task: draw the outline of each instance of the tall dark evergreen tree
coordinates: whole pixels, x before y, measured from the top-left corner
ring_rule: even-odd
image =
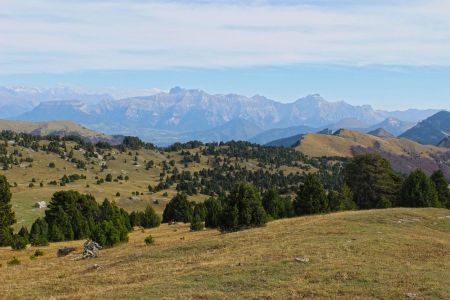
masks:
[[[212,228],[216,228],[219,226],[220,222],[220,218],[222,211],[222,207],[221,202],[217,199],[213,197],[211,197],[204,202],[206,210],[205,223],[205,227]]]
[[[337,211],[352,210],[357,208],[356,204],[353,200],[353,195],[351,191],[347,185],[343,184],[337,191],[331,190],[328,194],[329,211]]]
[[[27,243],[29,243],[30,237],[29,231],[28,231],[27,227],[23,226],[22,226],[18,233],[18,235],[25,239]]]
[[[7,246],[11,244],[13,231],[11,226],[16,222],[15,215],[16,214],[12,211],[12,207],[10,202],[12,196],[9,188],[9,184],[5,176],[0,175],[0,246]]]
[[[433,182],[422,170],[417,170],[412,172],[404,182],[399,194],[399,198],[398,205],[406,207],[440,207],[441,205],[438,198],[438,194],[436,190],[435,186]]]
[[[360,209],[364,209],[390,207],[394,205],[401,182],[401,178],[394,173],[389,162],[378,154],[366,154],[362,155],[357,155],[345,166],[344,173],[345,182],[352,191],[355,202]]]
[[[446,179],[442,170],[437,170],[430,177],[432,181],[433,181],[437,191],[439,200],[442,204],[442,205],[448,209],[450,209],[450,194],[449,183]]]
[[[190,229],[193,231],[199,231],[204,229],[204,224],[202,220],[202,207],[200,206],[195,206],[192,219],[190,226]]]
[[[193,208],[191,204],[187,199],[186,194],[182,193],[173,197],[167,205],[163,213],[163,222],[167,223],[172,221],[190,223],[192,218],[193,212]]]
[[[250,227],[263,226],[267,221],[267,216],[262,204],[261,197],[255,187],[245,183],[235,184],[230,193],[225,199],[221,219],[220,228],[225,231],[232,231]]]
[[[326,193],[324,188],[318,176],[314,174],[308,174],[303,185],[302,185],[297,193],[297,196],[294,202],[294,208],[297,215],[314,214],[318,213],[322,213],[328,211],[328,201]]]
[[[48,225],[44,218],[38,218],[33,224],[31,228],[30,235],[30,241],[31,245],[36,246],[44,246],[48,245]]]
[[[263,206],[267,214],[271,216],[273,219],[277,219],[283,217],[283,212],[284,208],[282,203],[281,198],[278,193],[275,189],[271,189],[267,191],[267,192],[263,194],[262,201]]]
[[[150,205],[148,205],[142,215],[141,222],[141,226],[143,226],[145,228],[152,228],[157,227],[159,226],[161,222],[161,218],[160,217]]]

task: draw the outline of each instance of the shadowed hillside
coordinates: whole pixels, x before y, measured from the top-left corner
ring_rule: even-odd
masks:
[[[389,138],[383,138],[372,135],[344,129],[341,129],[332,135],[316,134],[307,134],[302,137],[296,149],[308,155],[317,157],[324,156],[350,157],[356,154],[369,153],[375,152],[380,154],[385,158],[389,160],[395,170],[404,173],[408,173],[415,169],[420,168],[429,173],[441,168],[449,179],[450,177],[450,168],[448,164],[450,160],[450,151],[444,148],[428,145],[422,145],[418,143],[407,139]]]

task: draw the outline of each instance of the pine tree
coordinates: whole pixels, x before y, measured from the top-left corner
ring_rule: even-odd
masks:
[[[213,197],[211,197],[204,202],[206,210],[205,223],[205,227],[212,228],[216,228],[219,226],[220,222],[220,216],[222,212],[222,207],[221,202],[217,199]]]
[[[201,208],[200,206],[196,206],[194,209],[194,211],[191,224],[190,223],[190,227],[191,231],[199,231],[204,229],[204,225],[201,216]]]
[[[192,206],[187,199],[186,194],[182,193],[173,197],[167,205],[163,213],[163,222],[167,223],[168,222],[173,221],[189,223],[191,221],[193,212]]]
[[[345,182],[353,193],[354,201],[360,209],[364,209],[390,207],[395,204],[398,191],[401,184],[401,179],[393,171],[389,162],[378,154],[372,153],[373,154],[355,155],[353,159],[345,166],[344,173],[344,178]]]
[[[403,184],[399,194],[399,198],[398,205],[406,207],[440,207],[441,205],[438,198],[438,194],[436,190],[435,186],[433,182],[422,170],[417,170],[410,173],[410,174]]]
[[[13,231],[11,227],[16,221],[15,214],[12,210],[11,202],[11,193],[9,189],[9,184],[5,176],[0,175],[0,246],[7,246],[11,244]]]
[[[430,178],[434,182],[438,195],[438,197],[443,206],[447,208],[448,209],[450,209],[450,193],[449,184],[445,177],[444,172],[443,174],[442,170],[437,170],[432,174]]]
[[[246,228],[264,225],[267,221],[267,215],[262,205],[262,202],[259,193],[254,186],[245,183],[235,184],[230,193],[224,200],[225,204],[222,212],[220,228],[225,231],[231,231]]]
[[[26,248],[28,241],[23,237],[17,234],[14,234],[12,237],[11,242],[11,246],[13,250],[21,250]]]
[[[154,209],[149,205],[146,208],[141,220],[141,225],[145,228],[152,228],[157,227],[159,226],[161,222],[161,218],[156,213]]]
[[[67,240],[69,241],[74,239],[74,233],[69,215],[64,211],[62,206],[57,206],[56,210],[48,211],[46,213],[46,220],[49,225],[49,237],[48,235],[49,240],[54,242]]]
[[[18,233],[19,236],[23,237],[26,241],[28,243],[30,239],[30,235],[28,230],[27,227],[23,226],[22,226]]]
[[[353,196],[352,193],[349,188],[346,184],[342,184],[337,191],[330,191],[328,195],[329,209],[331,211],[340,211],[356,209],[356,204],[353,200]]]
[[[222,211],[220,218],[220,222],[219,226],[222,231],[234,231],[239,230],[240,227],[239,222],[239,211],[236,204],[232,205],[228,203],[227,203]]]
[[[44,218],[38,218],[33,224],[31,228],[30,235],[30,243],[34,246],[44,246],[48,245],[48,225]]]
[[[270,215],[273,219],[277,219],[283,217],[284,213],[283,212],[284,209],[282,200],[277,191],[273,189],[269,189],[266,193],[265,192],[262,198],[262,201],[264,208],[268,215]]]
[[[314,174],[308,174],[303,185],[300,188],[297,194],[294,204],[294,208],[297,215],[301,215],[321,213],[328,211],[328,201],[326,193],[324,188],[318,176]]]
[[[50,226],[49,236],[49,240],[53,242],[56,242],[65,241],[65,235],[63,231],[59,226],[59,225],[55,223]]]

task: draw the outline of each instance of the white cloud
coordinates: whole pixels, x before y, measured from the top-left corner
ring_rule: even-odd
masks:
[[[294,6],[295,1],[284,1],[284,5],[276,5],[269,1],[248,1],[243,5],[222,1],[86,1],[33,0],[28,1],[2,0],[0,4],[0,73],[61,72],[94,69],[152,69],[174,67],[203,67],[208,68],[262,65],[278,65],[302,63],[365,64],[396,65],[450,65],[450,2],[441,0],[401,1],[394,2],[388,1],[369,1],[364,5],[349,1],[344,5],[333,5],[324,0],[321,5],[300,4]]]

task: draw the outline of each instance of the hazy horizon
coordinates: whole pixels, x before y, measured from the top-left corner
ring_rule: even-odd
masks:
[[[353,105],[368,104],[377,109],[400,110],[411,108],[425,109],[429,108],[449,109],[450,79],[450,3],[441,0],[347,1],[310,0],[256,1],[187,0],[158,1],[120,0],[74,1],[36,0],[24,2],[4,0],[0,17],[0,85],[50,87],[60,85],[71,86],[94,92],[114,91],[125,95],[155,88],[165,90],[175,86],[201,89],[211,93],[235,93],[250,96],[257,94],[282,102],[289,102],[308,94],[320,94],[329,101],[345,101]]]

